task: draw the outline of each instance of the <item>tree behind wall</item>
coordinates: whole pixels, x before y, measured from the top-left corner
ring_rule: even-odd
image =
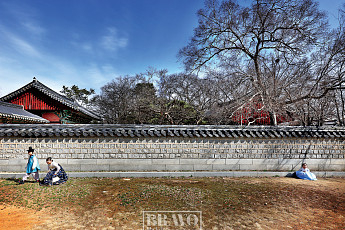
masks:
[[[77,85],[70,86],[72,87],[63,86],[63,88],[60,92],[64,94],[67,97],[78,102],[79,103],[84,106],[87,106],[89,103],[89,96],[95,94],[95,90],[91,88],[88,90],[84,88],[84,89],[79,88]]]
[[[317,100],[326,96],[329,92],[338,88],[343,81],[343,76],[339,79],[335,79],[333,73],[335,69],[339,67],[339,61],[344,60],[343,52],[344,48],[344,43],[339,42],[340,36],[327,28],[327,19],[324,13],[319,10],[317,2],[312,0],[289,1],[285,0],[261,0],[253,1],[250,7],[242,7],[235,1],[222,1],[210,0],[205,3],[205,8],[198,12],[199,24],[189,44],[180,51],[180,56],[188,71],[203,71],[211,75],[220,75],[240,78],[242,86],[246,85],[239,94],[234,94],[229,102],[241,100],[246,104],[251,98],[259,97],[264,107],[269,113],[273,125],[277,125],[277,115],[286,112],[295,113],[299,110],[298,106],[303,106],[311,100]]]

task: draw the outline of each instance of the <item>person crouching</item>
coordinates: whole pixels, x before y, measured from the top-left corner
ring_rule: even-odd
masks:
[[[46,162],[48,166],[48,172],[41,184],[44,185],[55,185],[59,184],[64,183],[68,180],[68,177],[66,173],[62,167],[61,166],[61,165],[53,161],[51,157],[46,158]]]

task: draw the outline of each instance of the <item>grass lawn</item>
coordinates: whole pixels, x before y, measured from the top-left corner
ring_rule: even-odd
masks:
[[[45,228],[56,229],[143,229],[143,211],[202,211],[203,229],[344,229],[345,217],[345,178],[320,179],[316,181],[308,181],[289,178],[227,178],[217,177],[214,178],[70,178],[66,184],[48,187],[29,182],[19,186],[16,180],[0,179],[0,229],[41,229]],[[163,229],[196,229],[194,228],[175,228],[171,226]]]

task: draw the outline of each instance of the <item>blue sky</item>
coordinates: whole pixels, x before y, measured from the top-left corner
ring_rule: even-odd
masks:
[[[61,90],[63,85],[70,86],[75,84],[83,88],[93,88],[99,91],[100,87],[120,75],[131,75],[143,72],[151,66],[158,69],[166,68],[170,73],[181,72],[183,68],[176,58],[179,49],[186,45],[189,39],[193,34],[193,30],[197,25],[196,11],[204,6],[204,0],[29,0],[0,0],[0,96],[3,96],[32,81],[34,76],[43,83],[57,91]],[[345,1],[335,0],[320,0],[320,8],[329,11],[334,17],[337,13],[337,8]]]

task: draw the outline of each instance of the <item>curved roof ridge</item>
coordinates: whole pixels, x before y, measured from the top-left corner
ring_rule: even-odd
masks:
[[[123,137],[163,137],[194,138],[222,138],[239,139],[246,138],[262,140],[263,139],[272,139],[272,140],[288,138],[297,138],[310,139],[315,138],[343,140],[345,137],[345,127],[287,127],[283,126],[273,127],[264,127],[260,126],[252,127],[243,127],[223,125],[221,126],[188,126],[146,125],[107,124],[37,124],[33,125],[27,124],[5,124],[0,126],[0,137],[4,135],[12,135],[15,129],[20,129],[20,135],[28,137],[32,136],[32,131],[34,131],[36,136],[44,136],[47,129],[51,130],[51,134],[56,136],[67,135],[71,137],[76,136],[100,136]]]
[[[37,115],[31,113],[25,110],[24,110],[23,106],[5,102],[0,102],[0,117],[9,118],[15,119],[24,120],[41,123],[49,123],[49,121]]]
[[[53,90],[39,81],[34,77],[33,81],[29,83],[15,91],[7,95],[0,98],[0,101],[5,101],[12,98],[21,93],[31,88],[34,88],[38,90],[53,99],[77,111],[84,113],[92,118],[100,120],[100,117],[92,111],[86,108],[81,105],[76,101],[69,98]]]

